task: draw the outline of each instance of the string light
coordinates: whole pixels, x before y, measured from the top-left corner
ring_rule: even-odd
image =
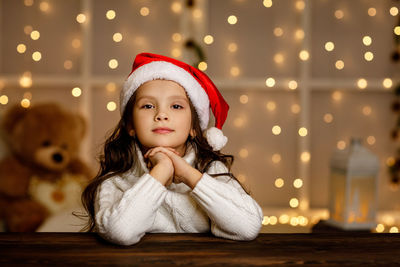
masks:
[[[364,55],[365,60],[368,61],[372,61],[374,57],[373,53],[369,51],[367,51]]]
[[[113,59],[109,60],[109,61],[108,65],[110,69],[116,69],[118,66],[118,61],[116,59]]]
[[[82,90],[78,87],[76,87],[72,89],[71,92],[72,96],[77,97],[81,96],[82,92]]]
[[[337,142],[337,148],[340,150],[344,150],[346,147],[346,142],[342,140],[341,140]]]
[[[232,76],[239,76],[240,72],[240,71],[239,67],[235,66],[233,68],[232,66],[230,72]]]
[[[299,58],[303,61],[307,61],[309,58],[309,52],[305,50],[301,50],[303,51],[300,51],[299,56]]]
[[[245,104],[247,104],[249,100],[249,99],[247,95],[241,95],[239,99],[240,101],[240,103]]]
[[[394,33],[397,35],[400,35],[400,26],[396,26],[394,29]]]
[[[239,156],[242,158],[247,158],[249,154],[248,150],[244,148],[239,151]]]
[[[281,160],[281,155],[277,153],[276,153],[274,154],[273,154],[271,159],[274,164],[276,164],[280,162]]]
[[[300,0],[296,1],[296,9],[300,11],[304,10],[305,6],[305,2],[303,0]]]
[[[364,78],[360,78],[357,82],[357,87],[358,85],[359,89],[363,89],[362,90],[366,88],[368,84],[366,80]]]
[[[199,9],[194,9],[192,14],[195,19],[201,19],[203,15],[202,11]]]
[[[24,108],[29,108],[30,104],[30,100],[25,98],[21,100],[20,105]]]
[[[392,87],[393,83],[391,79],[389,78],[385,78],[382,83],[385,89],[386,88],[388,89]]]
[[[268,8],[272,7],[273,3],[272,0],[264,0],[263,3],[263,5],[267,8]]]
[[[108,102],[106,107],[108,111],[112,111],[111,112],[116,110],[117,106],[115,102],[113,101],[109,101],[111,102]]]
[[[274,55],[274,59],[275,63],[280,64],[282,64],[284,61],[284,56],[280,53],[278,53]]]
[[[296,198],[291,198],[289,202],[290,207],[293,208],[297,208],[299,205],[299,200]]]
[[[368,15],[372,17],[376,15],[376,9],[374,8],[369,8],[368,11]]]
[[[140,10],[140,14],[145,17],[146,15],[147,17],[150,13],[150,11],[148,7],[142,7]]]
[[[324,122],[330,124],[328,123],[332,123],[333,119],[333,115],[329,113],[326,113],[323,118]]]
[[[179,58],[182,56],[182,52],[181,49],[177,48],[174,48],[171,52],[171,54],[174,56],[172,57]]]
[[[370,46],[372,43],[372,38],[369,36],[364,36],[362,40],[363,44],[366,46]]]
[[[24,88],[28,88],[31,87],[33,82],[32,81],[31,73],[29,72],[25,72],[19,80],[19,82],[20,86]]]
[[[290,80],[292,81],[289,81],[288,85],[289,89],[293,90],[297,89],[298,85],[298,83],[294,80]]]
[[[328,42],[326,42],[325,45],[325,50],[328,51],[333,51],[334,49],[334,43],[330,41]]]
[[[26,48],[25,44],[18,44],[17,47],[17,52],[21,54],[26,52]]]
[[[282,214],[279,218],[279,223],[282,224],[287,224],[289,222],[290,218],[287,214]]]
[[[342,70],[344,67],[344,61],[342,60],[337,60],[335,63],[335,68],[339,70]]]
[[[294,114],[298,114],[301,110],[300,105],[296,104],[292,104],[294,105],[291,105],[291,112]]]
[[[80,39],[76,38],[72,40],[71,44],[73,48],[77,49],[81,47],[81,43]]]
[[[206,62],[203,61],[198,64],[198,69],[202,71],[206,71],[208,66]]]
[[[302,187],[303,185],[303,180],[299,178],[298,178],[294,180],[293,185],[294,187],[298,189]]]
[[[234,122],[233,121],[235,127],[239,128],[244,126],[244,124],[245,120],[243,118],[239,117],[235,119]]]
[[[77,22],[81,24],[85,22],[86,20],[86,16],[83,14],[81,13],[77,15],[76,20]]]
[[[236,52],[238,48],[237,44],[232,42],[232,44],[231,42],[228,46],[228,51],[231,52]]]
[[[24,5],[28,7],[28,6],[32,6],[34,2],[33,0],[24,0]]]
[[[39,6],[39,8],[42,12],[46,12],[45,13],[49,11],[50,7],[49,3],[46,1],[42,1]]]
[[[116,42],[121,42],[123,38],[122,34],[118,32],[114,34],[113,37],[113,41]]]
[[[377,231],[375,232],[382,233],[385,229],[385,228],[383,224],[379,224],[377,225],[375,230]]]
[[[283,31],[282,28],[278,27],[275,27],[273,32],[275,36],[279,37],[283,35]]]
[[[273,101],[268,101],[266,105],[267,110],[272,111],[274,111],[276,108],[276,103]]]
[[[64,63],[64,67],[67,71],[68,70],[72,69],[73,65],[72,61],[70,60],[65,60]]]
[[[116,16],[116,12],[113,10],[108,10],[106,13],[106,18],[109,20],[113,20]]]
[[[390,228],[389,233],[399,233],[399,231],[397,227],[395,226],[394,226]]]
[[[299,219],[296,217],[291,217],[290,221],[290,225],[295,226],[297,226],[299,223]]]
[[[374,145],[376,141],[376,138],[373,136],[368,136],[367,139],[367,143],[370,145]]]
[[[26,25],[24,28],[24,32],[26,35],[30,35],[33,30],[33,29],[31,25]]]
[[[337,102],[341,100],[342,98],[342,93],[339,91],[334,91],[332,94],[332,99]]]
[[[397,16],[399,12],[399,11],[397,7],[391,7],[389,13],[391,14],[389,15],[396,16]]]
[[[40,37],[40,32],[36,30],[35,30],[31,32],[30,35],[31,39],[34,40],[38,40]]]
[[[39,51],[35,51],[32,55],[32,59],[35,61],[40,61],[42,57],[41,53]]]
[[[8,96],[6,95],[1,95],[0,98],[0,104],[5,105],[9,102]]]
[[[305,34],[303,30],[301,29],[297,29],[295,32],[295,39],[300,40],[304,39]]]
[[[275,79],[271,77],[269,78],[267,78],[266,81],[266,86],[269,87],[273,87],[275,84]]]
[[[396,161],[395,161],[394,157],[388,157],[386,161],[386,165],[390,167],[394,165]]]
[[[111,93],[115,92],[117,87],[116,88],[116,84],[114,82],[110,82],[106,84],[106,90]]]
[[[310,161],[311,156],[309,152],[307,151],[305,151],[301,153],[300,158],[303,163],[306,163]]]
[[[308,135],[308,131],[307,128],[303,127],[302,127],[298,130],[298,134],[302,137],[304,137]]]
[[[362,112],[365,116],[369,116],[372,112],[372,108],[369,106],[365,106],[362,108]]]
[[[182,35],[179,33],[174,33],[172,36],[172,40],[175,42],[180,42],[182,39]]]
[[[214,41],[214,37],[211,35],[206,35],[203,39],[204,43],[209,45],[213,43]]]
[[[237,23],[238,20],[236,16],[232,15],[230,15],[227,20],[229,24],[233,25]]]
[[[272,131],[273,135],[280,135],[282,130],[281,131],[281,127],[279,125],[275,125],[272,127]]]
[[[334,12],[334,16],[337,18],[335,19],[343,19],[344,15],[344,12],[341,10],[337,10]]]
[[[171,9],[174,13],[178,14],[181,13],[182,9],[182,6],[180,2],[176,1],[171,4]]]
[[[284,180],[282,178],[279,178],[275,179],[275,180],[274,184],[276,188],[282,188],[284,185]]]

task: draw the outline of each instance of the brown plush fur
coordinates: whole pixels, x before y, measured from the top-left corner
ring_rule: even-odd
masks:
[[[6,141],[10,148],[11,154],[0,162],[0,219],[4,219],[8,231],[18,232],[33,231],[45,220],[49,213],[44,206],[31,198],[28,191],[31,178],[35,176],[50,182],[56,181],[61,178],[63,174],[68,173],[72,175],[78,174],[90,178],[91,174],[90,170],[78,157],[79,148],[86,129],[85,121],[80,115],[71,113],[61,109],[57,104],[40,104],[27,109],[17,106],[10,108],[3,117],[2,126]]]

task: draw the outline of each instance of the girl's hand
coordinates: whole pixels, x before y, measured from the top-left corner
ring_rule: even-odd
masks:
[[[148,151],[145,156],[151,157],[151,156],[160,152],[166,155],[172,161],[174,172],[174,182],[177,183],[183,182],[193,189],[199,180],[201,179],[202,175],[199,171],[188,164],[183,158],[179,156],[178,152],[171,148],[160,147],[152,148],[152,151]]]
[[[152,151],[156,148],[153,148],[148,151],[143,157],[148,158],[148,166],[150,170],[150,175],[159,181],[164,185],[167,186],[171,184],[173,179],[174,171],[174,167],[172,162],[170,158],[164,153],[160,152],[161,151],[156,152]]]

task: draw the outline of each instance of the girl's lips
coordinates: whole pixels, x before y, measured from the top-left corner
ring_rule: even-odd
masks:
[[[167,128],[158,128],[151,130],[155,133],[160,134],[166,134],[171,132],[174,130]]]

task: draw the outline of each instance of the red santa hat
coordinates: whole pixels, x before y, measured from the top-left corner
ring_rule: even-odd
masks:
[[[227,142],[227,137],[222,134],[222,127],[227,117],[229,107],[224,99],[214,84],[205,73],[185,63],[178,60],[160,55],[148,53],[141,53],[136,56],[133,65],[132,70],[124,84],[121,94],[120,101],[120,110],[122,114],[130,98],[139,87],[146,82],[160,79],[173,81],[181,85],[185,90],[190,100],[195,108],[199,118],[201,128],[210,146],[216,151],[222,149]],[[215,117],[215,127],[207,128],[209,123],[210,113],[210,107]]]

